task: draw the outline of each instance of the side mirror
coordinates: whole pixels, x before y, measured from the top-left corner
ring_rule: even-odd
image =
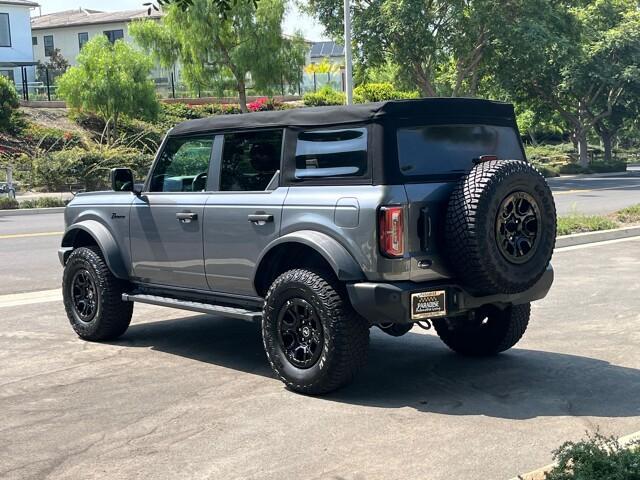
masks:
[[[132,192],[134,191],[134,181],[133,172],[128,168],[113,168],[110,174],[112,191],[121,192],[125,191]]]

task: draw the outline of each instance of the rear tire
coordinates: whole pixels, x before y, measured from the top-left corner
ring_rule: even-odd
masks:
[[[348,384],[366,362],[369,339],[369,324],[352,309],[343,287],[330,272],[315,272],[303,269],[295,269],[283,273],[273,282],[266,295],[263,315],[262,330],[265,352],[275,374],[291,390],[307,394],[324,394]]]
[[[530,316],[530,303],[519,305],[515,305],[502,310],[493,306],[486,306],[479,309],[475,314],[475,318],[438,319],[433,322],[436,331],[442,341],[452,350],[463,355],[472,356],[485,356],[494,355],[509,349],[520,340],[527,328]]]
[[[122,302],[122,295],[126,290],[127,284],[113,275],[106,264],[98,247],[81,247],[72,251],[64,268],[63,281],[63,296],[65,309],[69,320],[72,327],[79,337],[91,341],[101,341],[112,340],[124,334],[130,323],[133,310],[133,302]]]

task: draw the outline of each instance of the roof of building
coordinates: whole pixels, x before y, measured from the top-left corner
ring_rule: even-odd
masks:
[[[249,130],[263,128],[292,127],[318,127],[330,125],[356,124],[389,119],[393,121],[409,118],[413,120],[455,123],[466,122],[472,123],[479,121],[513,124],[515,120],[513,105],[506,103],[479,99],[459,98],[426,98],[422,99],[387,101],[383,102],[342,106],[314,107],[231,115],[219,115],[201,119],[191,120],[178,124],[169,134],[173,136],[213,131],[234,130]]]
[[[147,9],[143,9],[111,12],[106,12],[79,8],[81,9],[62,11],[31,18],[32,30],[37,30],[99,24],[117,23],[128,22],[136,19],[153,18],[159,18],[162,14],[152,11],[150,16]]]
[[[39,5],[37,2],[29,0],[0,0],[0,4],[9,5],[25,6],[30,7],[38,7]]]
[[[321,42],[314,42],[311,48],[310,55],[311,58],[334,57],[340,57],[344,56],[344,46],[332,41],[325,41]]]

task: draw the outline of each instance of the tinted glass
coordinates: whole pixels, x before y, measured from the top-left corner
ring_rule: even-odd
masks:
[[[43,37],[45,56],[49,56],[48,57],[52,56],[54,48],[54,39],[52,35],[48,35]]]
[[[220,185],[220,191],[264,191],[269,184],[275,173],[280,167],[283,131],[279,130],[270,131],[224,134],[224,141]]]
[[[103,32],[111,43],[116,43],[114,42],[120,39],[123,39],[123,30],[109,30]]]
[[[365,174],[367,169],[367,128],[352,128],[351,129],[319,130],[301,132],[298,136],[296,151],[296,169],[295,174],[296,178],[339,177],[360,176]]]
[[[213,139],[208,137],[198,138],[175,138],[168,141],[155,168],[151,178],[150,191],[155,192],[194,192],[205,191],[207,187],[207,176],[213,143]]]
[[[79,49],[82,49],[89,39],[89,36],[87,32],[80,32],[82,33],[78,33]]]
[[[7,47],[11,46],[11,40],[10,27],[9,14],[5,13],[0,13],[0,47]]]
[[[486,125],[443,125],[437,126],[432,125],[397,129],[397,142],[399,166],[402,174],[410,176],[461,173],[468,172],[473,166],[473,160],[483,155],[495,155],[500,159],[523,159],[523,155],[520,145],[520,141],[515,130],[510,127]]]

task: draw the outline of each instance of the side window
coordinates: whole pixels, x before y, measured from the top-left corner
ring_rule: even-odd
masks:
[[[268,131],[224,134],[224,141],[220,179],[220,191],[264,191],[280,166],[283,133],[281,129]]]
[[[361,176],[365,174],[367,169],[367,128],[358,128],[303,131],[298,134],[296,149],[296,165],[295,176],[299,179],[327,177],[342,177]]]
[[[197,192],[206,190],[209,165],[213,144],[213,137],[193,137],[191,138],[173,138],[168,140],[157,164],[152,174],[150,185],[150,192]]]

